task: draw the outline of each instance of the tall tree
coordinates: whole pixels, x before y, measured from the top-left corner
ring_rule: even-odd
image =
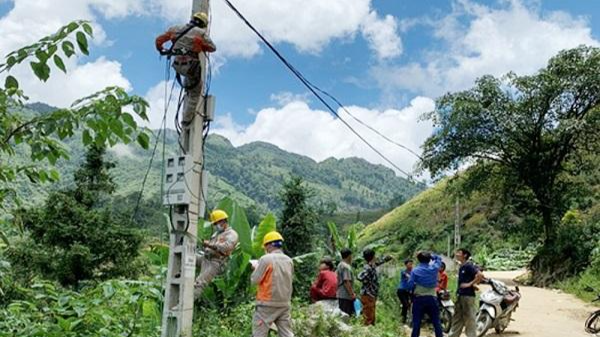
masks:
[[[23,275],[41,274],[46,278],[55,279],[65,285],[77,285],[81,280],[96,279],[104,279],[121,276],[132,276],[136,271],[132,263],[138,255],[142,239],[140,232],[133,227],[128,214],[115,213],[108,206],[102,207],[102,196],[109,196],[116,189],[108,170],[114,165],[104,160],[104,148],[95,145],[88,149],[85,160],[75,174],[75,187],[51,193],[42,207],[17,211],[16,216],[23,224],[30,237],[12,247],[9,253],[14,266]]]
[[[75,191],[75,197],[78,202],[90,208],[99,201],[103,196],[112,194],[115,190],[116,186],[109,172],[109,170],[115,167],[115,163],[105,159],[106,147],[93,144],[86,153],[84,162],[74,175],[74,179],[76,186]]]
[[[314,194],[313,190],[306,186],[301,177],[292,177],[284,183],[281,196],[283,207],[281,215],[282,233],[286,241],[286,250],[290,255],[295,256],[307,253],[312,250],[312,238],[314,233],[316,221],[316,212],[310,204],[309,200]]]
[[[597,152],[599,148],[594,148],[600,135],[600,49],[582,46],[577,48],[563,51],[551,59],[546,67],[531,76],[520,76],[510,73],[501,79],[485,76],[477,80],[474,88],[464,91],[446,94],[437,100],[435,110],[429,116],[434,122],[434,134],[423,144],[424,152],[423,167],[429,169],[433,175],[438,175],[449,169],[457,169],[465,164],[475,164],[485,168],[489,177],[500,178],[505,188],[523,187],[531,193],[537,211],[543,224],[545,245],[550,247],[556,239],[557,225],[567,206],[565,199],[571,186],[567,176],[574,167],[568,164],[586,153]]]

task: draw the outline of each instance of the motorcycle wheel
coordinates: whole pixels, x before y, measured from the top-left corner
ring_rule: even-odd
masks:
[[[450,332],[452,321],[452,317],[451,313],[447,310],[443,309],[441,312],[441,323],[443,332],[447,334]]]
[[[486,312],[480,311],[477,316],[476,325],[477,323],[477,337],[481,337],[485,335],[488,330],[490,329],[493,322],[493,318]]]
[[[592,334],[600,334],[600,310],[598,310],[590,315],[586,321],[585,325],[585,329],[587,333]]]
[[[511,319],[512,312],[508,316],[500,320],[500,322],[495,326],[495,330],[497,334],[501,334],[508,326]]]

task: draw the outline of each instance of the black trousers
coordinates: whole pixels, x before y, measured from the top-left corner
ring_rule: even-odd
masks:
[[[355,312],[354,301],[350,299],[343,299],[339,298],[338,301],[340,310],[350,316],[355,316]]]
[[[405,290],[399,289],[397,291],[397,295],[401,303],[402,307],[401,315],[403,324],[407,322],[407,319],[408,311],[411,305],[411,296],[409,292]]]

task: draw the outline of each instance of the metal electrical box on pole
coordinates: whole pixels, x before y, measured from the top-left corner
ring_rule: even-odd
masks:
[[[179,141],[182,148],[181,152],[178,156],[166,159],[165,166],[163,204],[169,206],[170,210],[171,225],[168,268],[166,279],[161,337],[191,337],[194,305],[194,286],[196,267],[197,228],[199,219],[203,221],[206,205],[206,175],[204,168],[203,144],[204,140],[203,128],[205,120],[211,120],[214,113],[214,98],[210,96],[205,97],[201,94],[194,116],[183,116],[181,124],[182,130]],[[208,13],[209,7],[209,0],[193,0],[192,14],[200,11]],[[206,71],[207,60],[205,54],[199,54],[202,73],[200,84],[202,94],[206,85]],[[187,94],[184,103],[184,109],[188,102]]]

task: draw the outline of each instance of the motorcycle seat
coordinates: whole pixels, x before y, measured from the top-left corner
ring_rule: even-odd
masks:
[[[515,293],[511,292],[504,297],[504,301],[508,304],[510,305],[511,304],[518,300],[520,297],[521,296],[517,293]]]

